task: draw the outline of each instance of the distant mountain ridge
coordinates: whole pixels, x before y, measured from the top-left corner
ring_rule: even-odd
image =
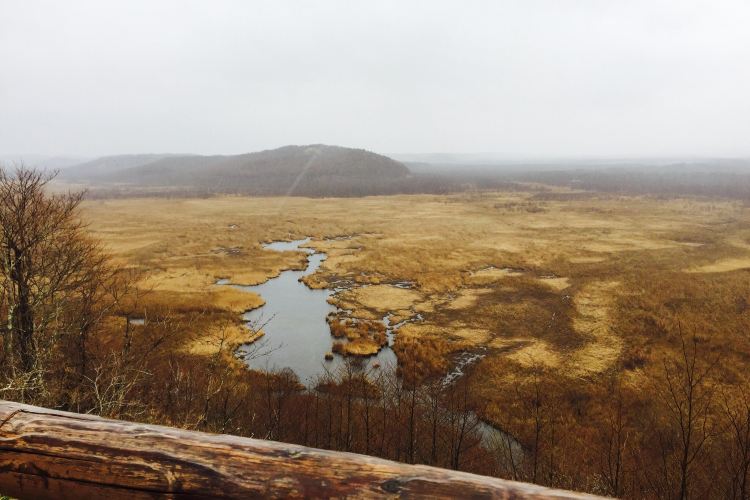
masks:
[[[173,156],[182,157],[187,155],[149,154],[133,154],[129,155],[116,155],[101,157],[75,165],[68,166],[62,174],[63,177],[76,180],[94,180],[108,175],[114,172],[131,168],[147,165],[168,157]]]
[[[265,195],[287,194],[317,196],[359,196],[369,194],[385,194],[402,190],[401,185],[413,176],[404,164],[385,156],[361,149],[316,144],[304,146],[287,146],[276,149],[231,156],[169,155],[128,155],[104,157],[67,168],[61,174],[61,179],[98,185],[125,185],[143,187],[179,187],[200,189],[205,191]]]

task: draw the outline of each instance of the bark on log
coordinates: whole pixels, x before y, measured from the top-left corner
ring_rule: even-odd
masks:
[[[328,451],[269,441],[180,430],[175,428],[133,423],[53,410],[0,400],[0,493],[21,498],[105,498],[109,500],[124,498],[225,498],[353,497],[478,498],[522,499],[531,498],[595,498],[591,496],[426,466],[408,465],[362,455]]]

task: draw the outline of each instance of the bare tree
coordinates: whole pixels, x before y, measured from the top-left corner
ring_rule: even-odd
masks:
[[[598,462],[601,476],[605,484],[609,494],[615,497],[621,497],[623,493],[623,479],[625,459],[625,452],[628,446],[628,441],[630,432],[627,426],[621,383],[619,379],[612,381],[611,388],[613,399],[607,407],[602,424],[600,428],[602,449]]]
[[[750,473],[750,400],[744,386],[740,386],[731,394],[724,394],[722,406],[726,428],[726,433],[725,437],[727,441],[722,458],[725,463],[727,478],[724,494],[725,498],[740,499],[750,498],[750,485],[748,481]]]
[[[676,470],[676,483],[674,489],[678,499],[689,498],[691,491],[691,481],[694,471],[694,464],[701,456],[713,432],[712,411],[713,391],[708,377],[718,361],[718,357],[708,360],[701,341],[694,335],[686,340],[681,328],[678,327],[681,345],[680,356],[674,363],[664,362],[665,386],[662,394],[672,433],[676,437],[675,457],[664,461],[673,463]]]
[[[5,321],[2,330],[3,342],[3,360],[7,369],[6,376],[24,380],[25,388],[14,396],[19,399],[29,399],[42,390],[44,375],[52,348],[61,337],[77,335],[79,344],[84,344],[93,326],[93,305],[101,290],[100,284],[106,259],[99,246],[86,234],[78,212],[83,193],[51,194],[47,185],[55,176],[20,166],[11,173],[0,167],[0,307]],[[85,370],[85,358],[79,368]]]
[[[470,382],[467,374],[448,388],[447,401],[448,415],[447,419],[448,433],[448,440],[450,444],[450,467],[456,470],[461,469],[463,455],[480,444],[476,438],[480,421],[473,409],[470,394]]]

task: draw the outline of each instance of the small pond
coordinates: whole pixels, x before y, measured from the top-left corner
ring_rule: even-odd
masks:
[[[263,246],[267,249],[277,251],[301,251],[307,253],[307,266],[303,271],[288,270],[262,284],[253,286],[236,286],[241,289],[258,294],[266,301],[262,307],[246,312],[243,317],[251,328],[262,326],[265,336],[261,339],[262,347],[255,345],[242,346],[240,354],[257,352],[264,354],[258,357],[250,356],[246,363],[253,368],[267,370],[279,370],[290,367],[299,377],[301,382],[308,386],[314,383],[315,379],[329,371],[336,371],[345,361],[344,356],[334,355],[334,360],[325,360],[326,353],[330,352],[334,341],[326,317],[337,309],[327,302],[333,291],[326,289],[312,289],[299,280],[317,271],[326,258],[326,254],[303,246],[310,242],[310,238],[286,242],[273,242]],[[357,364],[364,369],[371,368],[376,364],[383,368],[396,366],[396,357],[391,347],[393,325],[388,332],[389,345],[380,350],[377,355],[359,359]],[[229,284],[228,280],[221,280],[216,284]]]
[[[334,353],[333,360],[326,360],[325,355],[330,352],[334,341],[326,318],[338,310],[327,301],[335,291],[328,289],[311,289],[300,279],[317,271],[326,258],[326,254],[305,246],[310,242],[310,238],[286,242],[280,241],[265,244],[264,248],[276,251],[297,251],[307,253],[307,267],[303,270],[288,270],[262,284],[253,286],[232,285],[228,279],[217,280],[217,285],[230,285],[246,291],[259,294],[266,303],[261,307],[247,312],[242,316],[250,328],[262,327],[266,335],[254,344],[242,346],[239,353],[252,368],[269,371],[273,370],[292,369],[306,386],[311,387],[319,377],[339,369],[349,360],[359,369],[374,370],[396,370],[397,358],[392,348],[395,331],[408,322],[422,320],[420,315],[396,324],[391,324],[391,315],[387,314],[382,320],[386,327],[387,343],[376,355],[363,358],[345,357]],[[483,446],[489,449],[510,445],[515,457],[523,454],[520,444],[502,431],[477,419],[476,428]],[[466,352],[459,356],[453,368],[443,379],[443,385],[450,385],[463,375],[469,367],[486,355],[483,348],[473,352]]]

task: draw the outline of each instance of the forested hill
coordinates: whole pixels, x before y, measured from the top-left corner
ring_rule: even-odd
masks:
[[[388,157],[364,150],[324,145],[287,146],[272,150],[231,156],[167,155],[138,155],[102,158],[65,169],[62,173],[62,179],[96,185],[124,186],[158,188],[182,188],[221,193],[236,193],[260,195],[355,196],[422,191],[439,191],[439,180],[422,177],[416,179],[405,165]]]

